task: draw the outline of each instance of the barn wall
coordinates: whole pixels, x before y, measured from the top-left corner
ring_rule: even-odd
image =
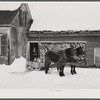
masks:
[[[86,41],[87,42],[86,49],[86,65],[89,66],[94,65],[94,48],[96,47],[100,47],[100,42],[99,44],[100,38],[100,36],[59,36],[61,37],[57,36],[59,37],[41,37],[40,36],[40,41]],[[35,37],[30,37],[29,36],[28,41],[38,41],[39,39],[39,38]]]

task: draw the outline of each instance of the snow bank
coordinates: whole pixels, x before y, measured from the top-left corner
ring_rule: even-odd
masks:
[[[26,59],[22,57],[15,59],[13,63],[10,65],[6,65],[4,64],[0,65],[0,73],[5,74],[7,72],[20,72],[25,70],[26,68]]]
[[[9,74],[13,73],[24,72],[25,71],[26,63],[26,59],[22,57],[20,58],[15,59],[13,63],[9,66],[10,65],[1,64],[0,67],[0,85],[2,85],[2,87],[6,84],[8,79],[9,79],[11,75]],[[1,84],[2,83],[4,84]]]
[[[11,71],[19,72],[22,71],[26,70],[26,59],[22,57],[15,59],[13,63],[12,63],[10,67]]]
[[[1,65],[0,66],[0,86],[2,82],[3,83],[4,83],[8,75],[8,66],[4,64],[3,64]]]

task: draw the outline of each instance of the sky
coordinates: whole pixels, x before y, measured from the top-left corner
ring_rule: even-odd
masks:
[[[100,30],[100,2],[27,2],[29,6],[32,16],[33,20],[34,20],[30,30],[50,30],[54,31],[69,30]],[[23,2],[9,2],[1,3],[0,1],[0,10],[13,10],[18,8]]]

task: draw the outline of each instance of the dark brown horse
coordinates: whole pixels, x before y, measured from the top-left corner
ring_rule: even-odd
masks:
[[[71,62],[72,63],[74,64],[72,64],[71,65],[71,73],[72,75],[77,74],[75,70],[76,66],[76,64],[81,63],[79,62],[84,62],[85,64],[85,51],[83,50],[83,46],[78,46],[80,47],[75,48],[76,54],[77,59],[76,57],[75,62],[75,63],[72,62],[72,59]],[[73,48],[73,47],[72,46],[72,48]],[[67,53],[66,52],[66,54],[67,54]],[[69,60],[69,62],[70,62],[70,61]]]
[[[59,75],[61,76],[65,76],[64,73],[64,68],[66,63],[70,63],[71,67],[71,74],[76,74],[74,63],[78,62],[77,61],[76,58],[77,60],[76,54],[77,54],[75,49],[73,48],[67,48],[69,49],[61,50],[58,52],[54,52],[50,50],[47,50],[46,54],[45,55],[45,72],[47,75],[50,66],[51,64],[51,62],[56,63],[57,67],[57,68],[59,71]]]

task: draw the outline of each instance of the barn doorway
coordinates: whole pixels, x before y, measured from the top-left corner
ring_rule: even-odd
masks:
[[[30,43],[30,61],[35,61],[36,62],[38,58],[38,54],[39,56],[38,51],[38,43]]]

